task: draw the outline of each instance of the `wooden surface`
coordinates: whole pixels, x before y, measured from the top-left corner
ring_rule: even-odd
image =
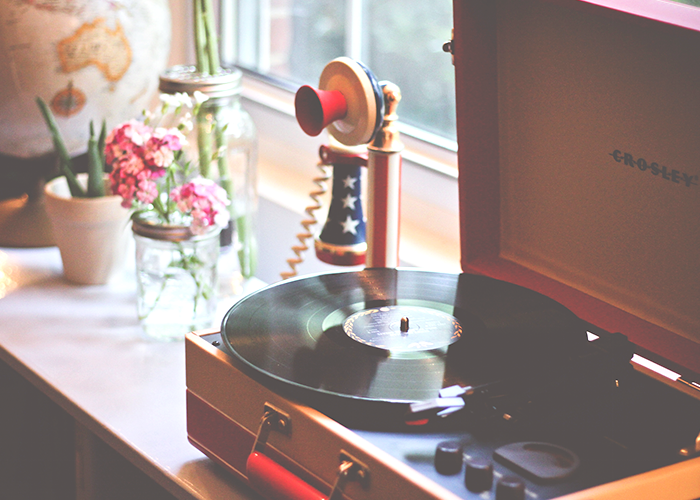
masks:
[[[0,249],[0,427],[3,444],[0,448],[0,498],[116,498],[241,499],[258,498],[241,482],[230,476],[188,443],[186,430],[184,341],[161,343],[145,339],[137,322],[135,284],[132,268],[106,286],[81,287],[70,284],[62,276],[60,258],[57,248],[36,249]],[[221,310],[227,309],[229,304],[222,303]]]

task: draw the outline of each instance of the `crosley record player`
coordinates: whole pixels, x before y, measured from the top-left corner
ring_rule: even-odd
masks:
[[[187,335],[188,438],[195,446],[269,498],[569,498],[700,498],[700,377],[700,284],[696,253],[700,243],[698,170],[700,117],[700,16],[694,8],[660,0],[627,3],[618,1],[456,0],[453,51],[457,89],[463,275],[379,268],[288,280],[246,297],[227,314],[220,332]],[[399,339],[418,330],[429,350],[404,341],[388,347],[376,339],[385,327]]]

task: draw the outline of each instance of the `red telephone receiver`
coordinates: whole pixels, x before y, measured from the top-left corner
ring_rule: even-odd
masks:
[[[380,84],[370,70],[360,63],[344,56],[328,63],[321,74],[318,89],[305,85],[297,91],[295,102],[297,121],[304,132],[315,137],[325,128],[334,141],[329,145],[320,147],[320,167],[324,175],[313,180],[321,189],[310,194],[315,203],[305,210],[311,218],[301,223],[307,231],[296,236],[302,245],[292,247],[298,258],[287,260],[293,272],[281,274],[284,279],[296,275],[296,265],[302,262],[302,253],[307,250],[306,240],[312,237],[310,227],[318,222],[313,213],[320,208],[319,197],[325,193],[325,183],[329,180],[328,167],[333,166],[331,202],[326,222],[314,245],[318,259],[334,265],[360,265],[366,262],[368,267],[395,267],[398,263],[398,222],[400,169],[402,148],[395,125],[395,108],[401,96],[397,86],[389,83]],[[362,166],[368,166],[368,216],[365,222],[360,201],[361,194],[360,175]],[[371,142],[365,151],[358,152],[358,147]]]

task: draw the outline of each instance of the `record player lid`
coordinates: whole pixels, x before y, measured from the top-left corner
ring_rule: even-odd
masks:
[[[700,267],[696,253],[700,245],[700,185],[698,168],[700,117],[700,8],[673,2],[497,0],[489,3],[456,0],[454,42],[460,175],[460,202],[463,269],[512,281],[554,297],[590,323],[609,331],[621,331],[637,344],[700,372]]]

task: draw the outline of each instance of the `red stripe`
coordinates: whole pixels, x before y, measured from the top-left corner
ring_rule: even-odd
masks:
[[[267,500],[327,500],[328,497],[265,455],[255,451],[248,458],[247,467],[249,484]]]
[[[373,238],[371,246],[371,261],[373,267],[386,267],[387,259],[387,249],[388,207],[389,186],[388,183],[388,171],[389,163],[387,155],[379,154],[374,154],[373,157],[372,167],[374,170],[373,182],[374,196],[371,216],[372,236]]]

